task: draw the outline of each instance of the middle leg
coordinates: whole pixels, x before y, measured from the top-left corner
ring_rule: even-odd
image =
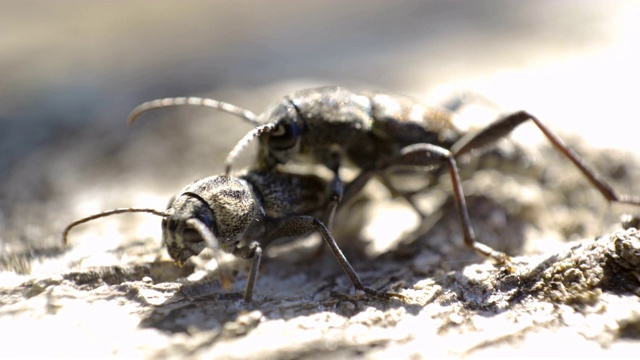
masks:
[[[361,190],[370,178],[379,172],[394,166],[408,166],[423,167],[440,166],[444,165],[448,167],[452,183],[457,210],[465,244],[481,255],[491,258],[501,264],[506,264],[510,262],[510,257],[502,252],[497,251],[486,245],[478,241],[472,227],[464,193],[462,187],[457,165],[453,153],[446,149],[432,144],[415,144],[404,148],[399,156],[373,167],[364,170],[351,182],[345,188],[343,200],[347,201]]]

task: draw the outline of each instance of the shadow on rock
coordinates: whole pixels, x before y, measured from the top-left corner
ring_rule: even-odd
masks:
[[[329,312],[348,318],[372,308],[383,311],[391,308],[408,307],[417,307],[395,299],[389,300],[373,298],[359,292],[354,293],[352,284],[339,268],[332,256],[328,254],[316,262],[304,265],[271,260],[265,264],[254,293],[254,300],[250,303],[244,303],[242,292],[246,279],[238,280],[231,292],[225,292],[217,280],[205,279],[200,282],[185,284],[164,303],[154,306],[141,322],[139,326],[159,329],[170,333],[212,331],[215,338],[222,337],[227,338],[247,334],[263,320],[278,320],[287,321],[295,318],[319,316],[323,312]],[[363,282],[377,289],[388,291],[396,291],[397,279],[393,265],[384,264],[362,270],[362,262],[353,263]]]

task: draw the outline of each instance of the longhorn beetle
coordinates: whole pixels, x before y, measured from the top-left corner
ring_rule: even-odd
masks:
[[[385,298],[397,297],[403,299],[403,295],[379,291],[365,286],[340,249],[322,220],[327,204],[328,182],[315,175],[304,175],[272,171],[249,171],[237,177],[224,175],[205,178],[186,186],[171,202],[166,211],[143,208],[125,208],[102,212],[73,222],[64,229],[62,237],[65,245],[70,230],[80,224],[99,218],[116,214],[138,212],[150,213],[162,217],[162,238],[170,256],[178,265],[182,265],[192,256],[197,255],[206,247],[232,254],[237,257],[252,261],[243,299],[250,303],[257,278],[263,249],[274,241],[300,237],[318,231],[357,290],[362,290],[368,295]]]
[[[293,159],[306,159],[324,165],[333,172],[329,207],[335,207],[340,199],[350,198],[363,187],[372,176],[381,176],[384,181],[383,171],[399,165],[422,167],[447,165],[451,176],[465,243],[479,253],[503,262],[507,259],[504,254],[493,251],[477,241],[471,225],[455,159],[494,142],[510,133],[521,124],[530,120],[538,127],[552,144],[574,164],[608,201],[640,205],[640,198],[619,194],[556,135],[534,116],[522,110],[502,116],[481,130],[465,134],[454,126],[451,113],[443,109],[426,107],[409,98],[377,92],[365,92],[358,94],[339,87],[324,87],[302,90],[282,98],[260,115],[217,100],[198,98],[168,98],[143,103],[133,110],[128,123],[133,123],[140,114],[152,109],[183,105],[198,105],[210,107],[235,114],[256,127],[243,137],[229,154],[226,161],[227,174],[236,156],[257,136],[260,144],[255,169],[270,170]],[[362,170],[346,189],[338,173],[345,157]]]

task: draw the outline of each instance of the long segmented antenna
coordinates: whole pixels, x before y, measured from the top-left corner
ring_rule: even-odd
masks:
[[[265,133],[273,132],[277,127],[277,123],[271,123],[259,126],[253,129],[246,134],[234,147],[228,155],[225,161],[225,175],[229,175],[233,163],[237,157],[250,143],[253,139],[260,136]]]
[[[150,213],[158,216],[165,217],[170,216],[170,214],[164,211],[159,211],[154,209],[146,208],[121,208],[117,209],[111,210],[89,216],[75,221],[69,224],[64,230],[62,236],[63,243],[66,247],[68,234],[70,230],[78,225],[97,219],[103,217],[119,214],[126,213],[141,212]]]
[[[256,126],[259,125],[258,116],[252,112],[228,103],[209,98],[193,97],[176,97],[172,98],[168,98],[158,99],[142,103],[135,108],[130,114],[128,120],[128,124],[131,125],[141,114],[150,110],[161,108],[188,105],[209,107],[212,108],[235,115],[243,119]]]
[[[233,285],[233,280],[228,269],[224,267],[219,256],[220,244],[218,240],[212,232],[203,222],[196,218],[191,218],[185,222],[193,229],[197,231],[211,249],[212,249],[218,265],[218,274],[220,283],[223,289],[230,290]]]

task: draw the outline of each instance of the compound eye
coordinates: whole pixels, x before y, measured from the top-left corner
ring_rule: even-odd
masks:
[[[293,148],[296,144],[300,135],[300,128],[295,123],[287,122],[279,122],[276,126],[275,130],[270,133],[269,140],[269,145],[271,149],[280,150],[287,150]]]

